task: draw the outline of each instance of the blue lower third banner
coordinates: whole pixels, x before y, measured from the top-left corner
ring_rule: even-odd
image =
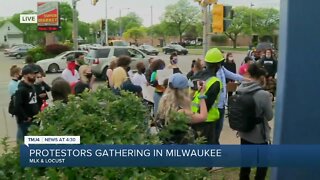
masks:
[[[20,150],[21,166],[26,167],[254,167],[320,167],[320,145],[28,145],[21,145]]]

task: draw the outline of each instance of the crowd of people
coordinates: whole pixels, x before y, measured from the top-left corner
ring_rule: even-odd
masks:
[[[136,64],[137,72],[131,76],[131,58],[127,56],[121,56],[111,61],[105,76],[107,80],[107,85],[116,95],[120,95],[122,90],[131,92],[142,98],[143,88],[150,86],[154,87],[153,102],[154,121],[159,131],[170,123],[170,113],[175,112],[180,112],[189,116],[191,120],[188,124],[195,137],[204,137],[207,144],[220,144],[220,136],[223,126],[226,108],[228,104],[228,97],[232,97],[235,93],[228,91],[227,87],[228,83],[241,83],[236,92],[237,93],[252,93],[256,106],[254,110],[258,117],[263,117],[262,123],[257,123],[250,132],[237,132],[241,138],[241,144],[268,144],[270,140],[270,129],[267,122],[273,118],[272,100],[275,95],[275,78],[278,61],[273,58],[271,50],[266,50],[264,57],[257,61],[247,56],[238,71],[232,53],[228,53],[225,57],[219,49],[213,48],[208,51],[204,59],[197,59],[192,61],[190,72],[185,76],[178,66],[178,57],[176,53],[171,54],[168,67],[162,59],[150,58],[147,66],[142,62]],[[32,57],[27,57],[26,64],[22,69],[15,65],[11,67],[10,72],[12,79],[9,83],[9,93],[12,98],[9,105],[9,112],[15,116],[18,125],[17,140],[22,141],[34,119],[34,116],[51,104],[48,100],[48,92],[51,91],[52,101],[61,101],[68,104],[68,95],[73,94],[78,95],[85,91],[91,91],[96,78],[92,73],[90,66],[78,62],[79,57],[67,56],[67,68],[62,72],[61,76],[52,81],[50,87],[44,80],[45,74],[41,68],[32,62]],[[193,143],[184,138],[182,132],[174,132],[174,138],[165,142],[180,144]],[[172,69],[173,74],[162,83],[159,83],[159,70]],[[264,179],[268,168],[258,168],[256,175],[257,179]],[[240,179],[248,179],[250,172],[250,168],[241,168]]]

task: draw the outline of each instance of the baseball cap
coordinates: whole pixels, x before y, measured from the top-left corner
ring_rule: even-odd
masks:
[[[171,75],[168,82],[169,82],[169,86],[172,88],[179,89],[184,89],[190,87],[194,86],[193,85],[188,79],[189,78],[185,77],[187,76],[179,73],[178,73]]]
[[[69,55],[68,57],[67,55],[67,61],[75,61],[75,57],[73,55]]]
[[[22,75],[33,74],[34,74],[39,72],[38,69],[35,65],[30,64],[25,66],[24,66],[22,70]]]

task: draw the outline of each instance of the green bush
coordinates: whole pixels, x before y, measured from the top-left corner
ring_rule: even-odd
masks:
[[[123,92],[121,97],[114,95],[108,88],[100,87],[96,92],[90,93],[85,92],[81,97],[71,96],[67,105],[60,103],[56,103],[54,107],[47,109],[38,115],[38,120],[42,120],[43,128],[42,130],[32,126],[30,135],[70,135],[81,136],[81,144],[161,144],[159,137],[149,135],[147,132],[148,127],[146,121],[149,114],[139,98],[129,93]],[[28,179],[32,177],[31,179],[203,179],[210,174],[202,168],[102,168],[104,167],[92,168],[81,167],[73,168],[27,168],[21,169],[19,166],[19,153],[17,149],[7,150],[5,154],[0,157],[0,179]],[[185,116],[177,115],[177,122],[181,122],[184,116],[184,122],[188,121]],[[180,126],[176,123],[171,123],[180,130],[185,129],[186,126]],[[169,130],[174,130],[170,126]]]
[[[213,42],[220,43],[225,43],[227,41],[227,37],[224,35],[214,35],[211,37],[211,41]]]
[[[54,45],[49,45],[44,47],[40,46],[37,47],[29,50],[28,53],[28,55],[32,57],[35,63],[36,62],[45,59],[52,58],[61,53],[66,51],[70,50],[70,47],[66,45],[60,44],[52,44]]]

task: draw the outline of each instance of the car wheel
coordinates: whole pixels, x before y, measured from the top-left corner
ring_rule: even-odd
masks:
[[[101,79],[105,81],[107,80],[107,75],[106,75],[108,68],[108,66],[106,66],[103,70],[101,75]]]
[[[53,73],[57,73],[59,70],[59,66],[56,64],[51,64],[48,68],[48,72]]]
[[[156,57],[159,53],[155,53]]]
[[[164,54],[167,54],[167,51],[164,51]]]
[[[185,52],[184,55],[187,55],[189,53]]]
[[[17,58],[15,59],[19,59],[23,56],[21,54],[17,54],[15,57]]]

